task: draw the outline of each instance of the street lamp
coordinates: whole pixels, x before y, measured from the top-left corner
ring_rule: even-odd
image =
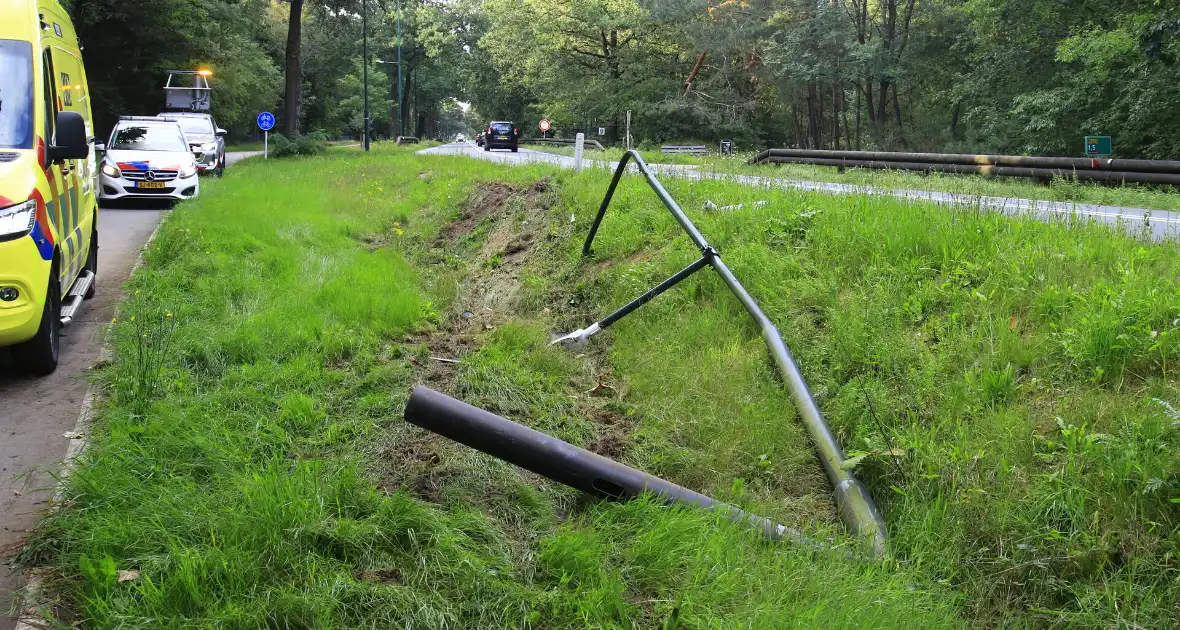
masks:
[[[402,112],[403,93],[402,76],[402,61],[401,56],[402,46],[401,33],[400,29],[401,23],[400,0],[396,4],[397,15],[396,19],[397,31],[397,61],[388,61],[376,60],[376,63],[396,65],[398,70],[397,79],[396,111],[395,118],[397,122],[397,136],[404,135],[401,116]]]
[[[363,134],[363,144],[365,152],[370,150],[370,113],[368,93],[368,68],[369,62],[367,48],[367,0],[362,0],[362,20],[363,42],[363,99],[364,103],[363,120],[364,127]]]

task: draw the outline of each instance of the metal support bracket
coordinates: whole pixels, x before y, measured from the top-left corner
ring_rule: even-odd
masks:
[[[621,158],[583,246],[583,256],[591,255],[593,242],[629,160],[634,162],[638,170],[702,255],[700,259],[605,318],[588,327],[560,337],[553,342],[573,348],[584,347],[590,336],[604,329],[705,266],[711,266],[759,326],[764,340],[777,366],[833,488],[835,504],[846,528],[866,541],[875,556],[884,557],[888,555],[888,539],[884,521],[867,489],[844,467],[845,455],[828,427],[780,333],[713,248],[661,184],[636,151],[628,150]]]

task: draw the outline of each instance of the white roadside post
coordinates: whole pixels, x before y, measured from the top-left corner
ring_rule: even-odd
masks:
[[[626,115],[625,146],[627,150],[631,150],[631,135],[630,131],[631,123],[631,110],[627,110]]]
[[[580,173],[583,169],[583,157],[585,134],[583,133],[577,133],[575,142],[574,163],[574,170]]]
[[[268,137],[269,133],[268,131],[264,131],[264,159],[268,159]]]

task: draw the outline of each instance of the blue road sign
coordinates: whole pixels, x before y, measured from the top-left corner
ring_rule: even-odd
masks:
[[[275,125],[275,118],[272,113],[264,111],[257,116],[257,122],[258,126],[261,130],[268,131],[272,129]]]

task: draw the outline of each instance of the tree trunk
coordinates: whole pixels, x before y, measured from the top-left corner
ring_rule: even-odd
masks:
[[[816,149],[820,148],[819,141],[819,137],[816,102],[817,98],[815,81],[811,79],[808,83],[807,108],[807,141],[806,148],[812,149]]]
[[[692,88],[692,84],[698,74],[703,63],[706,57],[706,52],[701,52],[698,57],[684,85],[684,92],[683,96],[686,96],[691,93]]]
[[[403,102],[399,112],[400,124],[399,128],[403,130],[403,135],[408,127],[410,107],[409,106],[409,101],[412,96],[414,72],[415,66],[411,65],[405,72],[403,79]]]
[[[901,110],[900,107],[900,97],[896,83],[893,83],[893,91],[894,95],[893,100],[895,114],[898,126],[898,139],[901,147],[908,148],[908,143],[904,135],[904,129]]]
[[[876,117],[874,109],[874,96],[872,78],[866,78],[865,83],[865,97],[868,113],[870,123],[875,125],[876,121]]]
[[[962,104],[961,101],[955,103],[952,110],[952,113],[950,129],[950,134],[952,139],[958,139],[958,127],[961,114],[961,108]]]
[[[855,147],[857,151],[861,150],[861,121],[862,117],[861,92],[858,85],[856,93],[856,128]]]
[[[840,122],[840,89],[839,84],[834,84],[832,94],[832,100],[833,106],[832,110],[833,126],[834,135],[833,136],[833,149],[840,150],[840,141],[841,137]]]
[[[300,119],[302,76],[300,59],[301,37],[301,23],[304,0],[291,0],[285,60],[285,88],[283,126],[285,133],[292,135],[298,133]]]
[[[851,149],[851,130],[849,125],[846,92],[845,86],[842,83],[840,91],[841,115],[843,119],[843,125],[845,138],[844,143],[845,149]]]
[[[893,98],[895,114],[899,130],[903,128],[903,123],[902,114],[900,106],[900,98],[897,86],[895,83],[893,87],[894,93],[894,98]]]
[[[877,114],[875,118],[879,127],[883,128],[887,125],[888,117],[887,111],[890,82],[886,79],[880,80],[880,90],[878,94],[878,101]]]

